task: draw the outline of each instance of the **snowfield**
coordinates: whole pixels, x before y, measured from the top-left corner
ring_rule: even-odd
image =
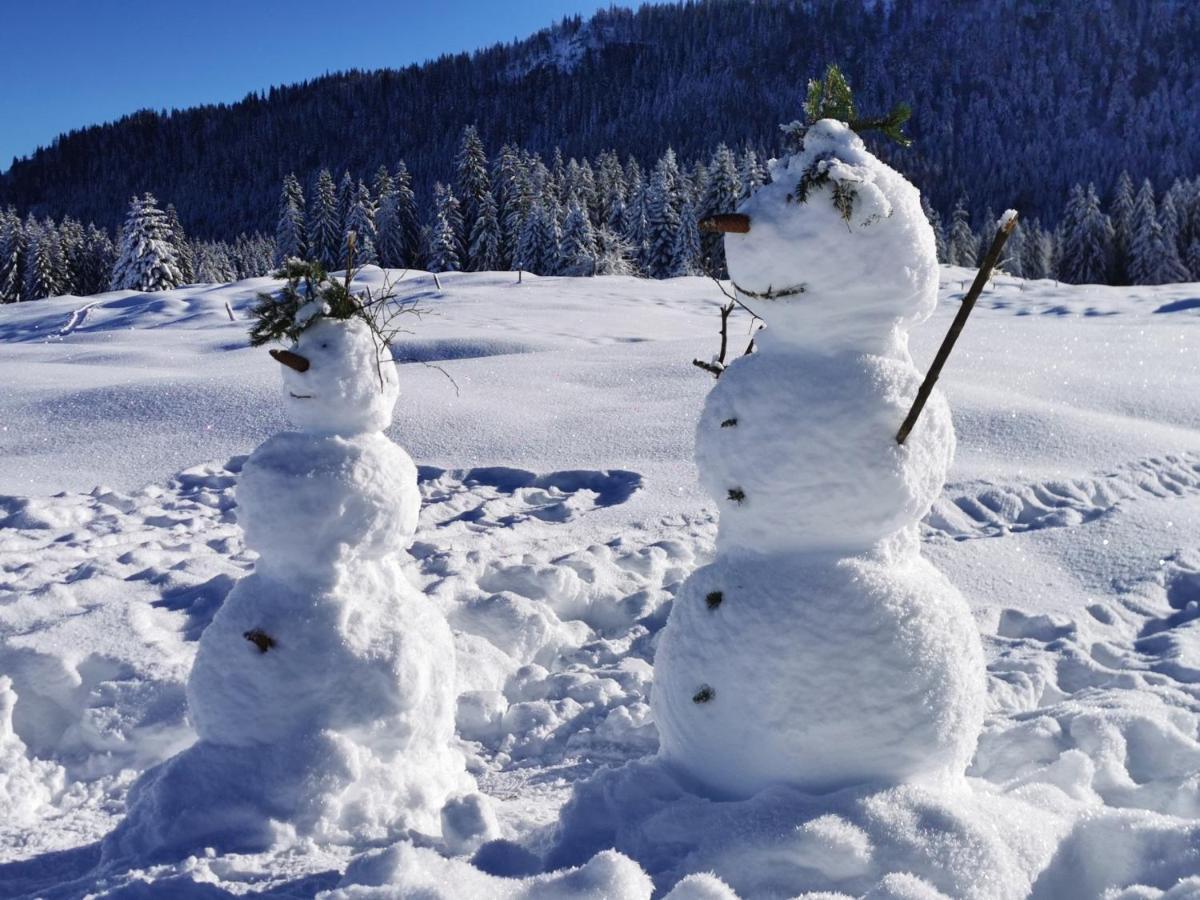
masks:
[[[343,846],[298,839],[264,854],[207,853],[178,861],[101,864],[100,842],[124,818],[126,791],[139,774],[194,742],[183,693],[199,636],[256,556],[244,546],[234,494],[246,454],[288,424],[280,398],[280,366],[246,342],[248,308],[269,278],[149,294],[126,292],[0,307],[0,897],[223,897],[257,892],[279,897],[726,898],[1200,898],[1200,284],[1128,288],[1076,287],[997,276],[982,298],[942,377],[959,441],[947,487],[922,525],[922,552],[968,599],[988,663],[987,720],[964,787],[857,787],[820,795],[773,787],[746,800],[707,800],[648,760],[659,746],[650,706],[655,646],[679,584],[712,557],[717,520],[692,463],[695,424],[713,379],[690,362],[716,353],[720,293],[707,279],[549,278],[492,273],[431,275],[366,269],[359,281],[395,280],[398,293],[424,307],[397,348],[401,397],[388,434],[417,461],[423,506],[403,574],[447,616],[458,651],[457,738],[481,790],[493,799],[502,839],[457,855],[427,836]],[[912,334],[913,359],[924,372],[974,272],[942,267],[939,310]],[[733,329],[741,347],[748,318]]]

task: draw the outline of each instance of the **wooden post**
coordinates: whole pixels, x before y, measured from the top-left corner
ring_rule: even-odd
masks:
[[[972,285],[964,298],[947,334],[942,343],[927,374],[918,391],[915,401],[896,435],[896,443],[903,445],[919,417],[947,359],[977,300],[987,283],[993,268],[998,261],[1006,240],[1017,224],[1017,216],[1015,213],[999,227]]]
[[[347,296],[350,296],[350,286],[353,273],[355,249],[357,234],[352,230],[347,232],[347,263],[344,286]]]

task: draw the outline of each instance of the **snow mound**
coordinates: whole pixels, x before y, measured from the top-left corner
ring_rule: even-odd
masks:
[[[28,758],[24,744],[14,732],[12,722],[13,711],[18,698],[12,687],[12,678],[0,675],[0,815],[10,825],[21,826],[36,821],[41,813],[59,797],[65,788],[65,770],[53,762]]]
[[[343,887],[318,895],[321,900],[382,900],[420,897],[432,900],[458,900],[469,897],[487,898],[494,900],[650,900],[653,883],[636,863],[619,853],[609,851],[601,852],[581,867],[555,873],[518,879],[489,876],[462,860],[446,859],[430,850],[406,844],[398,844],[381,853],[360,859],[347,872]]]

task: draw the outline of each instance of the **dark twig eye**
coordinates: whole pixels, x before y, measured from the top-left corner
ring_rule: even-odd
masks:
[[[265,653],[270,649],[276,645],[276,641],[271,637],[260,629],[255,628],[244,633],[244,638],[254,644],[261,653]]]

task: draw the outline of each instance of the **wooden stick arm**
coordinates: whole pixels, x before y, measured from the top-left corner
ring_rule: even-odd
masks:
[[[966,321],[1000,257],[1004,245],[1009,235],[1016,227],[1018,217],[1015,212],[999,226],[987,253],[971,286],[964,298],[952,324],[936,355],[928,373],[920,386],[914,403],[896,435],[896,443],[903,445],[919,417],[947,359],[965,325]]]

